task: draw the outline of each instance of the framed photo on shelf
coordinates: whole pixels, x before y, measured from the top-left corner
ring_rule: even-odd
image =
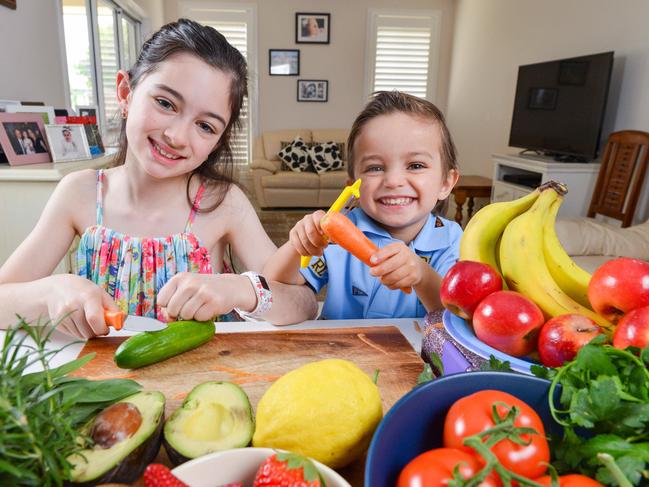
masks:
[[[22,105],[11,105],[7,106],[6,111],[9,113],[39,113],[42,117],[45,124],[55,123],[55,112],[53,106],[35,105]]]
[[[269,49],[269,75],[291,76],[295,76],[299,75],[300,63],[300,51],[296,49],[294,50],[289,50]]]
[[[0,113],[0,144],[9,164],[14,165],[19,165],[41,163],[48,163],[52,161],[46,136],[43,119],[39,113]]]
[[[54,162],[61,162],[90,159],[91,154],[86,136],[84,125],[80,124],[54,125],[45,125],[46,134],[50,143],[52,157]]]
[[[298,80],[297,85],[297,102],[328,102],[328,80]]]
[[[330,40],[330,13],[296,13],[296,23],[295,27],[296,31],[295,40],[296,43],[306,43],[329,44]]]

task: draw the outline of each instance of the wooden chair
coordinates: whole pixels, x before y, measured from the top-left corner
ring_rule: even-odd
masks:
[[[593,194],[587,216],[591,218],[598,214],[604,215],[622,221],[622,228],[631,225],[638,200],[647,171],[649,159],[649,133],[640,131],[627,130],[611,133],[605,148],[598,177]]]

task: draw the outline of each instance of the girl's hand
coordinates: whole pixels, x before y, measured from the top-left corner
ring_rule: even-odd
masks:
[[[228,313],[235,307],[250,311],[256,306],[256,295],[248,278],[235,274],[218,274],[179,273],[174,276],[163,286],[158,295],[157,304],[166,309],[166,313],[170,319],[209,321],[220,315]]]
[[[325,216],[325,212],[321,210],[317,211],[302,218],[291,230],[289,234],[289,241],[299,254],[303,256],[319,256],[323,254],[323,250],[328,244],[320,226],[320,220]]]
[[[420,284],[424,275],[424,270],[427,265],[425,261],[415,253],[402,242],[395,242],[379,249],[369,260],[374,264],[370,269],[370,274],[376,277],[380,278],[381,283],[392,290],[404,288],[414,287]]]
[[[49,282],[46,299],[48,314],[53,325],[56,325],[57,330],[69,335],[84,339],[108,334],[108,328],[104,320],[104,308],[117,311],[119,309],[108,293],[94,283],[84,277],[68,274],[58,274],[47,278]]]

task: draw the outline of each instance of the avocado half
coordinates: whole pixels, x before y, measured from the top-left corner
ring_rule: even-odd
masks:
[[[71,476],[68,485],[81,486],[90,486],[106,483],[120,483],[129,484],[135,482],[142,474],[147,465],[153,461],[160,448],[164,415],[165,397],[161,392],[140,392],[121,400],[100,412],[88,426],[88,432],[95,442],[92,446],[68,457],[71,467]]]
[[[174,411],[164,425],[163,443],[170,460],[176,465],[212,452],[235,448],[244,447],[250,444],[254,431],[254,418],[250,402],[245,392],[237,385],[227,382],[206,382],[195,386],[185,399],[181,407]]]

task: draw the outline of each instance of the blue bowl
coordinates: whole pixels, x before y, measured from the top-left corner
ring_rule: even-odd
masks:
[[[499,390],[510,394],[524,401],[540,415],[547,433],[561,433],[561,427],[552,419],[548,404],[549,381],[535,377],[503,372],[469,372],[444,376],[417,387],[404,396],[388,411],[375,432],[369,448],[365,471],[365,485],[375,487],[393,487],[402,469],[414,458],[425,451],[442,446],[444,420],[448,410],[455,401],[470,394],[486,389]]]

